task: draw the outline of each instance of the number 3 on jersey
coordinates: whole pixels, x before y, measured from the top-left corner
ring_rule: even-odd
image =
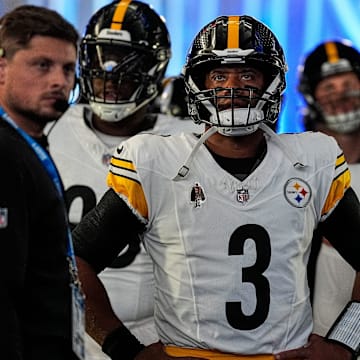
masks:
[[[266,319],[268,315],[270,303],[270,286],[267,278],[263,274],[269,265],[271,254],[270,238],[266,230],[261,226],[254,224],[246,224],[236,229],[230,237],[228,256],[244,255],[244,246],[247,239],[254,241],[257,255],[255,263],[251,266],[242,268],[242,282],[252,283],[255,288],[256,298],[256,307],[252,315],[243,314],[241,302],[226,302],[226,314],[229,324],[234,328],[241,330],[251,330],[256,328],[262,324]]]

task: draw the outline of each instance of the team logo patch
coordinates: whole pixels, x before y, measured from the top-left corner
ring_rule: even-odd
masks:
[[[196,182],[194,186],[192,187],[190,199],[192,204],[194,204],[194,208],[196,208],[201,207],[202,203],[204,203],[206,199],[204,190],[200,184]]]
[[[244,204],[248,201],[250,197],[249,194],[249,190],[247,188],[243,188],[242,186],[242,188],[237,190],[237,201],[243,204]]]
[[[8,224],[8,209],[6,208],[0,208],[0,228],[6,228]]]
[[[286,182],[284,189],[284,194],[287,201],[292,205],[296,207],[301,208],[305,207],[309,203],[312,194],[310,186],[303,180],[298,178],[291,178]]]

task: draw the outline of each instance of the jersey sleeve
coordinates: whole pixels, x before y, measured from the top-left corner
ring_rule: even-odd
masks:
[[[334,164],[333,177],[328,194],[321,212],[321,219],[322,221],[326,219],[334,209],[338,203],[343,197],[346,191],[350,187],[351,181],[351,176],[349,168],[344,155],[340,148],[338,148],[338,154]]]
[[[109,170],[107,177],[107,185],[115,191],[128,205],[144,224],[148,223],[149,214],[148,207],[145,195],[137,170],[134,157],[127,141],[116,149],[110,163]]]

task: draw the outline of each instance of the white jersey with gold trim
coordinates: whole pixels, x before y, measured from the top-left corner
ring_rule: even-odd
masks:
[[[153,261],[156,286],[155,319],[158,333],[164,343],[183,347],[213,349],[225,352],[248,354],[273,353],[302,346],[306,343],[313,326],[306,269],[314,227],[331,213],[350,184],[349,170],[341,151],[333,139],[322,134],[280,134],[283,143],[292,150],[305,166],[296,169],[272,137],[267,137],[267,154],[258,167],[242,182],[221,169],[203,144],[197,151],[190,165],[187,176],[179,180],[173,180],[198,140],[194,135],[166,136],[138,135],[127,141],[114,152],[108,176],[108,183],[147,226],[143,241]]]
[[[50,151],[61,174],[67,196],[71,203],[69,214],[70,222],[76,224],[86,212],[93,208],[106,190],[106,176],[111,156],[118,145],[128,137],[107,136],[107,145],[84,120],[84,111],[90,111],[86,105],[79,104],[70,107],[64,115],[56,124],[49,134]],[[135,257],[141,249],[127,249],[124,254],[120,254],[112,268],[106,268],[99,276],[104,284],[116,313],[143,343],[148,344],[158,340],[153,323],[153,277],[152,264],[144,249]],[[163,115],[159,115],[153,128],[147,132],[158,134],[175,134],[184,131],[193,132],[201,132],[204,127],[195,125],[192,121],[179,119]]]

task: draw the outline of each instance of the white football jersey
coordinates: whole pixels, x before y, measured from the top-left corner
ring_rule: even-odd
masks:
[[[267,354],[303,346],[313,328],[306,269],[314,227],[331,213],[350,183],[349,169],[341,151],[333,139],[322,134],[280,134],[284,145],[292,150],[305,166],[295,168],[274,138],[267,136],[267,153],[257,168],[243,181],[238,180],[219,166],[204,145],[200,146],[191,163],[186,177],[175,180],[178,171],[197,142],[197,138],[191,134],[167,137],[147,135],[138,135],[125,142],[114,152],[108,176],[108,183],[128,204],[147,227],[143,240],[146,248],[153,261],[156,287],[155,320],[160,338],[165,344],[194,348],[215,349],[219,351],[246,354]]]
[[[50,152],[53,157],[61,175],[67,195],[71,200],[69,212],[70,223],[78,223],[85,212],[93,208],[106,190],[106,177],[111,156],[117,146],[128,137],[107,136],[98,134],[85,123],[84,118],[85,110],[90,114],[89,108],[80,104],[71,106],[50,132],[49,136]],[[158,340],[153,324],[153,313],[154,309],[153,300],[153,274],[151,261],[143,248],[138,256],[128,254],[137,253],[140,249],[129,249],[118,257],[114,268],[107,268],[99,275],[109,295],[114,311],[143,343],[148,344]],[[164,134],[174,134],[183,131],[202,132],[202,126],[195,125],[192,121],[179,119],[163,115],[159,115],[153,129],[146,131],[151,133]]]

